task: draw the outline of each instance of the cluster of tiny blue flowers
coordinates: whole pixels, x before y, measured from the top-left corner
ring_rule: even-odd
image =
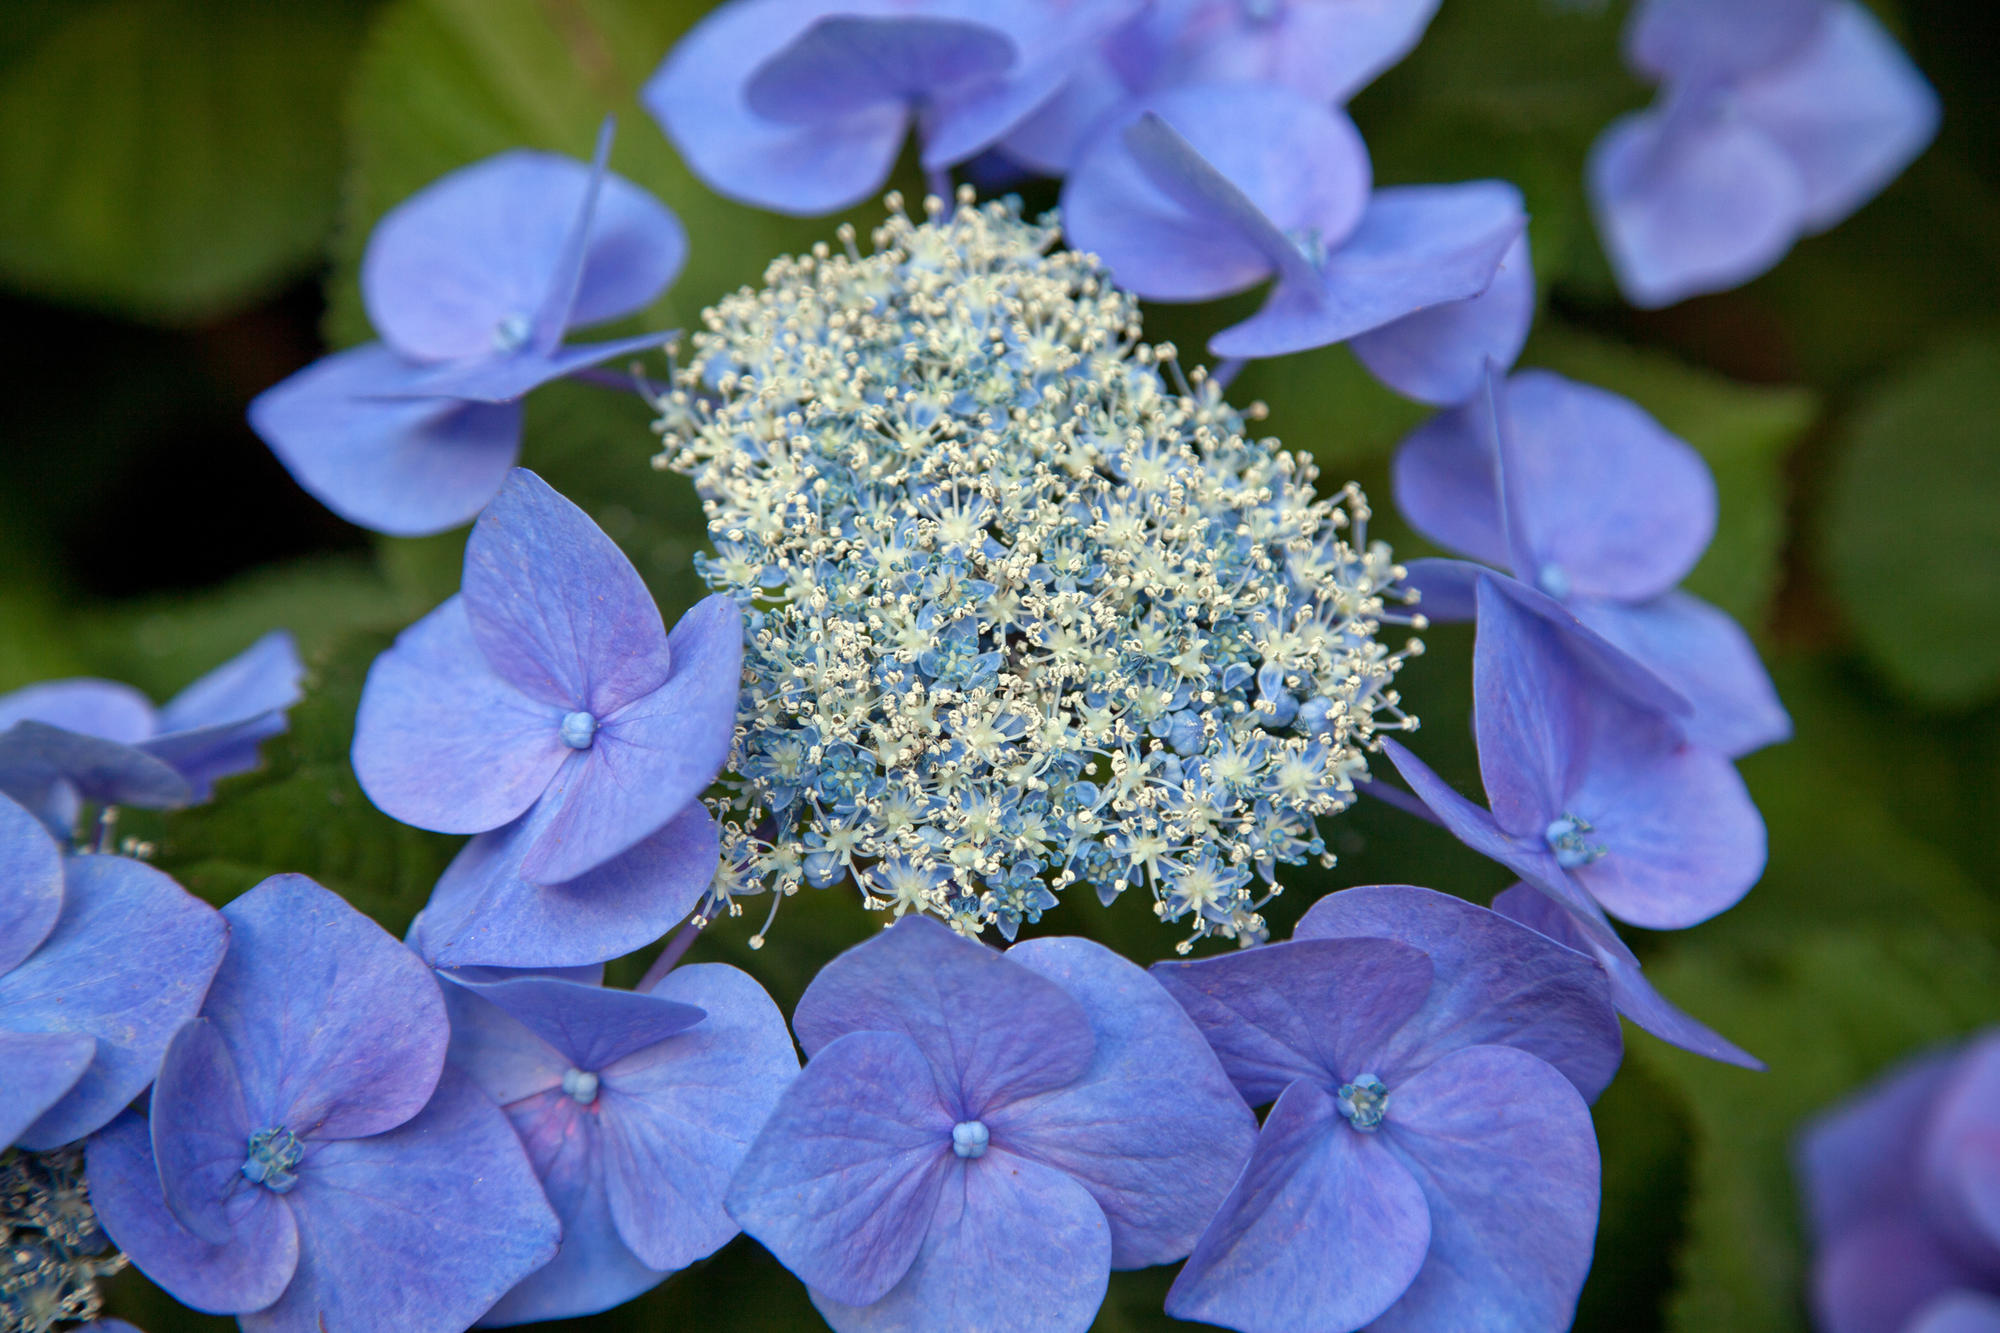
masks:
[[[710,311],[675,386],[660,398],[661,464],[693,476],[717,552],[697,559],[707,581],[745,606],[749,625],[733,772],[713,804],[729,830],[712,913],[746,893],[857,883],[869,908],[935,913],[969,934],[995,925],[1009,940],[1078,883],[1109,901],[1143,884],[1162,920],[1190,923],[1192,935],[1262,940],[1261,906],[1279,890],[1277,866],[1327,854],[1313,821],[1351,805],[1378,730],[1411,728],[1392,681],[1416,640],[1395,651],[1377,640],[1385,621],[1417,624],[1389,549],[1367,537],[1368,506],[1356,487],[1316,498],[1310,459],[1245,435],[1245,419],[1200,378],[1180,379],[1172,348],[1142,343],[1136,300],[1109,283],[1092,256],[1058,251],[1055,225],[1025,221],[1010,202],[974,206],[970,190],[920,224],[895,199],[866,256],[854,239],[770,266],[763,289],[742,291]]]
[[[75,1147],[40,1153],[9,1149],[0,1152],[0,1294],[0,1328],[28,1333],[45,1333],[63,1322],[94,1320],[102,1306],[97,1281],[126,1267],[126,1258],[113,1250],[95,1221],[83,1175],[84,1153]]]

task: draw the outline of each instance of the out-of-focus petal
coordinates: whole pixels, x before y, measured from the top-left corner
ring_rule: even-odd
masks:
[[[999,146],[1006,157],[1043,176],[1060,177],[1070,173],[1099,127],[1131,94],[1099,50],[1083,52],[1061,87],[1008,133]]]
[[[22,720],[32,720],[73,732],[134,745],[152,736],[160,726],[152,705],[142,693],[128,685],[89,677],[35,683],[0,697],[0,732]]]
[[[1461,555],[1505,570],[1512,564],[1496,481],[1494,457],[1487,438],[1490,428],[1483,399],[1476,399],[1457,409],[1437,414],[1403,439],[1392,460],[1392,480],[1397,507],[1409,523],[1428,540]],[[1428,588],[1421,610],[1436,616]],[[1445,564],[1441,561],[1416,561],[1411,566]],[[1468,605],[1462,618],[1472,616]],[[1470,602],[1468,585],[1463,595]]]
[[[22,720],[0,734],[0,793],[12,798],[66,839],[71,833],[65,823],[74,817],[75,796],[100,803],[153,808],[175,808],[191,802],[195,792],[186,779],[168,764],[131,745],[74,732],[32,720]]]
[[[1912,1209],[1917,1200],[1930,1110],[1961,1052],[1955,1047],[1930,1051],[1905,1062],[1854,1097],[1818,1115],[1804,1128],[1798,1143],[1798,1178],[1814,1240],[1822,1246],[1872,1219]]]
[[[902,1032],[852,1031],[820,1048],[774,1108],[728,1187],[725,1203],[730,1216],[810,1286],[848,1304],[867,1305],[883,1297],[902,1280],[923,1245],[945,1182],[959,1167],[951,1146],[954,1114],[945,1107],[923,1051]]]
[[[1473,1046],[1446,1054],[1403,1084],[1391,1084],[1391,1105],[1381,1135],[1422,1187],[1430,1221],[1430,1245],[1424,1265],[1398,1301],[1372,1326],[1386,1333],[1426,1333],[1441,1328],[1476,1327],[1484,1333],[1531,1333],[1568,1327],[1591,1260],[1599,1210],[1599,1155],[1589,1109],[1559,1070],[1512,1046]]]
[[[53,929],[61,913],[64,890],[64,864],[60,849],[33,813],[0,794],[0,977],[29,957]]]
[[[1156,963],[1150,971],[1196,1023],[1248,1104],[1263,1105],[1296,1080],[1333,1085],[1374,1069],[1399,1028],[1418,1012],[1432,986],[1433,970],[1428,958],[1410,946],[1386,939],[1315,939],[1295,941],[1197,961]]]
[[[1975,1291],[1954,1291],[1927,1303],[1917,1314],[1904,1333],[2000,1333],[2000,1299]]]
[[[1743,629],[1725,611],[1677,589],[1636,605],[1579,597],[1570,608],[1582,622],[1640,662],[1688,700],[1694,711],[1680,723],[1689,741],[1737,757],[1790,737],[1793,726],[1758,652]]]
[[[266,712],[285,709],[299,701],[305,669],[291,634],[277,629],[261,637],[247,649],[186,687],[159,709],[157,730],[162,735],[242,721]]]
[[[229,1244],[236,1235],[229,1196],[249,1187],[242,1176],[250,1135],[260,1127],[249,1124],[240,1081],[226,1045],[209,1021],[195,1018],[183,1026],[166,1049],[149,1104],[152,1145],[166,1205],[180,1225],[210,1245]]]
[[[493,673],[475,641],[462,598],[456,595],[403,631],[370,668],[356,720],[352,759],[361,786],[377,806],[401,821],[445,832],[483,832],[509,823],[538,800],[563,764],[577,753],[561,739],[561,709],[531,699]]]
[[[494,496],[520,451],[522,414],[518,403],[496,405],[441,398],[394,398],[381,395],[404,391],[423,369],[404,361],[384,344],[370,343],[326,356],[256,397],[249,409],[250,424],[301,486],[342,518],[376,531],[399,536],[429,535],[466,523]]]
[[[448,1023],[436,981],[420,958],[332,893],[300,874],[272,876],[222,909],[231,931],[229,948],[212,984],[204,1010],[229,1046],[243,1084],[249,1119],[260,1126],[284,1125],[303,1138],[334,1140],[381,1133],[409,1121],[431,1099],[449,1040]]]
[[[1926,1132],[1921,1165],[1926,1216],[1946,1235],[1959,1254],[1996,1273],[2000,1273],[2000,1033],[1976,1040],[1965,1052],[1939,1092]]]
[[[1245,6],[1238,0],[1155,0],[1143,17],[1120,35],[1121,68],[1141,86],[1153,88],[1196,82],[1236,82],[1283,85],[1318,103],[1343,103],[1414,49],[1438,7],[1438,0],[1289,0],[1275,5]]]
[[[557,347],[545,353],[528,348],[508,356],[474,362],[443,365],[414,376],[396,390],[376,395],[385,400],[426,400],[444,398],[484,404],[509,404],[537,388],[588,367],[622,356],[660,350],[672,335],[658,331],[610,340]]]
[[[1434,622],[1442,623],[1470,621],[1476,617],[1476,584],[1483,567],[1469,562],[1449,559],[1425,558],[1408,562],[1406,586],[1420,592],[1419,611]]]
[[[1128,1269],[1177,1260],[1187,1254],[1236,1179],[1256,1137],[1256,1122],[1199,1030],[1160,984],[1135,965],[1088,939],[1052,937],[1026,941],[1008,950],[1007,958],[1055,981],[1080,1001],[1097,1037],[1094,1063],[1076,1083],[1010,1105],[987,1119],[994,1145],[1061,1170],[1088,1189],[1111,1224],[1111,1266]]]
[[[154,867],[108,854],[69,858],[62,914],[51,934],[25,963],[0,978],[0,1025],[32,1031],[83,1033],[96,1039],[94,1059],[66,1096],[19,1137],[24,1146],[41,1150],[73,1141],[103,1126],[152,1081],[168,1041],[197,1012],[226,948],[228,934],[221,916]]]
[[[232,1314],[261,1309],[280,1299],[295,1275],[300,1253],[298,1232],[289,1203],[261,1187],[238,1191],[231,1211],[234,1240],[229,1245],[213,1246],[181,1227],[166,1205],[145,1119],[127,1110],[89,1140],[86,1150],[86,1172],[93,1208],[104,1231],[141,1271],[182,1303],[207,1313]]]
[[[983,945],[961,937],[933,918],[912,915],[840,955],[820,971],[799,1001],[793,1026],[809,1058],[836,1038],[854,1031],[902,1032],[912,1038],[931,1064],[940,1093],[953,1103],[947,1108],[960,1119],[975,1118],[1006,1103],[1073,1083],[1092,1063],[1095,1038],[1082,1005],[1060,986]]]
[[[22,1133],[68,1093],[91,1063],[96,1044],[90,1035],[72,1032],[50,1033],[22,1032],[0,1027],[0,1066],[10,1071],[4,1085],[0,1085],[0,1151],[12,1146]]]
[[[934,1329],[978,1329],[988,1333],[1085,1333],[1103,1300],[1109,1275],[1110,1227],[1088,1191],[1060,1171],[994,1148],[978,1159],[953,1163],[936,1203],[923,1246],[901,1282],[879,1301],[860,1307],[845,1305],[823,1288],[812,1289],[813,1302],[836,1333],[922,1333]]]
[[[1422,1267],[1432,1236],[1423,1189],[1379,1134],[1357,1132],[1345,1122],[1330,1092],[1313,1081],[1288,1086],[1267,1118],[1251,1160],[1169,1292],[1165,1308],[1170,1315],[1267,1333],[1324,1333],[1361,1328],[1393,1305]]]
[[[1657,78],[1675,80],[1712,80],[1763,69],[1798,53],[1813,35],[1828,6],[1826,0],[1762,0],[1754,5],[1725,0],[1643,0],[1631,19],[1626,34],[1626,54],[1636,68]]]
[[[1018,58],[1015,43],[1003,32],[987,25],[944,16],[907,12],[898,16],[830,13],[818,18],[783,48],[758,65],[742,87],[743,102],[752,113],[776,124],[813,125],[869,110],[886,102],[916,103],[937,90],[1001,75]]]
[[[1490,363],[1504,372],[1518,359],[1526,341],[1536,306],[1535,279],[1525,231],[1503,257],[1490,285],[1478,296],[1425,309],[1352,339],[1352,352],[1374,376],[1401,395],[1442,407],[1464,402],[1478,391],[1483,368]]]
[[[299,1217],[300,1256],[296,1275],[278,1303],[241,1318],[245,1333],[315,1333],[336,1328],[362,1333],[402,1333],[466,1328],[516,1283],[555,1256],[561,1229],[509,1122],[462,1073],[446,1068],[434,1096],[415,1117],[383,1134],[315,1144],[289,1198]]]
[[[1810,1295],[1818,1326],[1825,1333],[1910,1333],[1911,1320],[1931,1301],[1958,1288],[1978,1289],[1982,1276],[1951,1254],[1937,1235],[1913,1215],[1892,1215],[1860,1223],[1824,1249],[1817,1258],[1811,1276]]]

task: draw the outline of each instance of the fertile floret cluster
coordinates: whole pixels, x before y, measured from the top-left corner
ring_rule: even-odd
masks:
[[[1385,620],[1419,625],[1388,547],[1367,537],[1368,506],[1356,487],[1316,499],[1309,458],[1244,435],[1244,419],[1201,377],[1182,379],[1171,347],[1143,344],[1135,298],[1109,284],[1093,256],[1058,251],[1055,225],[1025,221],[1011,202],[974,207],[969,194],[918,224],[895,198],[867,256],[853,242],[773,263],[764,281],[709,310],[687,367],[659,400],[664,466],[693,476],[717,552],[700,564],[707,581],[742,602],[750,623],[733,769],[715,803],[729,830],[712,912],[742,893],[856,882],[870,908],[931,912],[972,933],[994,924],[1009,938],[1079,882],[1107,901],[1143,883],[1163,920],[1190,922],[1193,934],[1259,940],[1278,865],[1327,854],[1313,821],[1350,805],[1379,729],[1412,727],[1391,684],[1406,655],[1376,641]]]
[[[84,1153],[74,1147],[43,1153],[0,1149],[0,1329],[36,1333],[96,1318],[102,1306],[97,1281],[125,1267],[126,1257],[113,1251],[97,1223],[83,1176]]]

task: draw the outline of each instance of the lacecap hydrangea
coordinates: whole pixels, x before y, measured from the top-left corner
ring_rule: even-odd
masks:
[[[1009,938],[1080,883],[1106,901],[1143,884],[1159,916],[1203,934],[1258,941],[1280,866],[1327,855],[1314,820],[1350,805],[1380,730],[1413,727],[1392,684],[1401,662],[1421,645],[1381,642],[1385,622],[1422,628],[1389,549],[1367,537],[1368,504],[1355,486],[1318,498],[1310,458],[1245,434],[1246,420],[1200,375],[1182,377],[1172,348],[1143,343],[1136,299],[1112,285],[1093,256],[1058,250],[1054,220],[1026,221],[1011,201],[974,206],[969,191],[916,222],[895,197],[867,255],[850,229],[709,310],[671,389],[659,396],[660,466],[690,474],[703,500],[716,554],[698,558],[705,579],[746,607],[748,630],[735,755],[714,803],[726,827],[723,868],[704,913],[728,910],[737,894],[854,882],[871,908],[931,912],[972,933],[994,924]]]

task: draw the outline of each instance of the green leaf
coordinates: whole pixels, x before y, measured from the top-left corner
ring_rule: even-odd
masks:
[[[1851,932],[1795,929],[1789,938],[1750,948],[1685,948],[1653,973],[1662,991],[1690,1011],[1717,1019],[1731,1036],[1770,1062],[1763,1074],[1722,1066],[1649,1040],[1634,1042],[1633,1058],[1677,1094],[1691,1121],[1695,1145],[1687,1241],[1679,1257],[1680,1285],[1670,1305],[1668,1327],[1683,1333],[1785,1333],[1806,1328],[1802,1295],[1807,1263],[1798,1227],[1799,1203],[1788,1154],[1803,1121],[1921,1046],[1967,1033],[2000,1011],[2000,956],[1987,941],[1921,927]]]
[[[1522,364],[1540,365],[1630,397],[1703,454],[1715,474],[1720,500],[1717,533],[1711,547],[1685,585],[1692,592],[1710,600],[1753,627],[1760,624],[1776,587],[1787,528],[1788,487],[1784,471],[1785,458],[1817,418],[1818,402],[1809,389],[1742,384],[1660,354],[1602,341],[1546,321],[1531,341]]]
[[[275,4],[246,0],[76,0],[56,23],[46,17],[0,67],[0,181],[0,280],[40,295],[167,321],[196,320],[270,289],[317,257],[335,216],[341,152],[337,108],[366,7],[360,0]]]
[[[1856,637],[1878,666],[1922,703],[1943,707],[1968,705],[2000,693],[2000,481],[2000,334],[1972,336],[1929,355],[1874,393],[1854,415],[1843,435],[1817,537],[1822,564]]]

